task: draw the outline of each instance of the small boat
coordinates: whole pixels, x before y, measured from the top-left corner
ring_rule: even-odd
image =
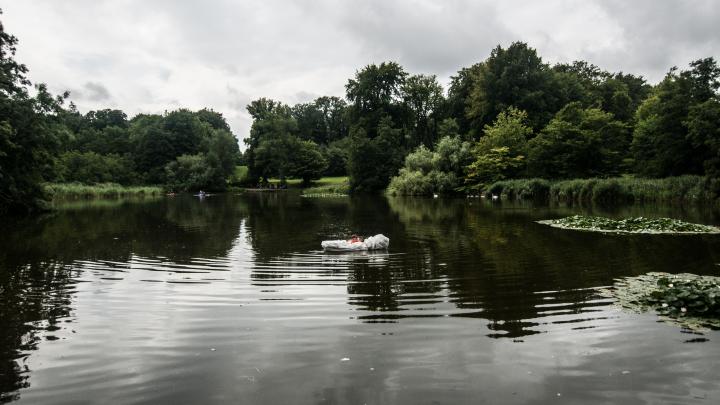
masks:
[[[325,251],[334,252],[348,252],[359,251],[380,250],[387,249],[389,245],[389,238],[381,234],[368,237],[361,241],[333,240],[322,241],[321,246]]]

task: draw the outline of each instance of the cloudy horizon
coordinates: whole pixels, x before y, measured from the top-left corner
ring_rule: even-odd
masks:
[[[157,113],[178,108],[211,108],[224,114],[238,139],[248,136],[251,120],[244,107],[252,100],[265,96],[291,104],[309,101],[321,95],[344,96],[344,86],[357,70],[368,64],[394,60],[411,73],[435,74],[443,84],[461,68],[486,59],[493,47],[523,40],[536,49],[547,63],[585,60],[607,70],[640,74],[655,84],[673,66],[685,67],[692,60],[709,56],[720,57],[720,38],[716,24],[720,19],[720,3],[711,0],[669,1],[582,1],[560,0],[543,2],[523,1],[438,1],[418,0],[396,1],[289,1],[235,2],[227,0],[204,2],[161,0],[150,3],[136,0],[55,2],[51,0],[34,0],[4,4],[2,20],[7,31],[19,38],[17,59],[28,66],[32,82],[45,82],[56,94],[68,89],[80,111],[103,108],[120,108],[132,116],[138,113]]]

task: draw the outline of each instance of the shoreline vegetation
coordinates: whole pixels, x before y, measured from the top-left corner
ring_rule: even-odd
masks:
[[[313,183],[313,186],[302,189],[302,196],[307,197],[312,197],[316,198],[323,197],[347,197],[350,193],[349,179],[345,176],[339,176],[337,177],[325,177]]]
[[[692,61],[684,69],[672,68],[659,83],[649,83],[640,75],[608,71],[582,60],[555,64],[546,63],[534,48],[521,41],[495,47],[487,57],[470,66],[460,68],[444,87],[435,75],[410,72],[397,62],[387,61],[362,67],[346,82],[344,95],[326,96],[293,105],[263,97],[250,101],[245,108],[253,121],[249,132],[235,135],[222,113],[206,108],[195,110],[180,108],[162,113],[141,113],[131,116],[122,110],[106,108],[81,113],[68,99],[70,93],[54,96],[43,83],[30,83],[27,67],[15,59],[18,41],[0,25],[0,87],[0,109],[7,119],[0,120],[0,215],[31,212],[46,203],[45,184],[73,184],[49,187],[56,197],[87,198],[115,198],[126,195],[155,195],[163,192],[232,191],[248,187],[251,192],[303,187],[305,196],[332,196],[361,193],[424,196],[455,196],[488,194],[493,197],[603,203],[648,202],[716,202],[720,196],[720,67],[713,56]],[[241,138],[247,147],[241,152],[238,143]]]
[[[495,196],[499,198],[513,200],[547,200],[571,203],[709,203],[720,204],[720,180],[701,176],[686,175],[682,176],[657,179],[651,179],[624,177],[600,179],[596,178],[551,181],[543,179],[519,179],[499,181],[494,183],[482,191],[482,195],[489,198]]]
[[[52,202],[75,200],[79,200],[133,198],[156,198],[165,195],[164,188],[157,186],[124,186],[113,183],[104,183],[92,185],[87,185],[76,183],[45,183],[43,186],[45,191],[49,196]]]
[[[540,224],[562,229],[594,232],[624,234],[657,234],[680,235],[715,234],[720,234],[720,228],[713,226],[691,223],[669,218],[647,218],[641,217],[616,220],[610,218],[577,215],[559,219],[536,221]]]

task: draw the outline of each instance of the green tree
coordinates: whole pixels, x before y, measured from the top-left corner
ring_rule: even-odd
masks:
[[[557,75],[559,88],[565,94],[564,98],[569,101],[580,101],[584,107],[596,107],[613,114],[616,119],[628,123],[632,121],[636,110],[640,103],[649,96],[651,88],[642,77],[629,74],[620,73],[612,74],[584,61],[576,61],[570,64],[557,64],[553,68]]]
[[[349,126],[347,114],[347,103],[339,97],[330,97],[324,96],[316,99],[314,103],[316,107],[322,112],[324,124],[326,129],[325,143],[330,143],[344,139],[348,136]]]
[[[0,21],[0,215],[10,212],[27,212],[42,207],[45,196],[41,183],[46,176],[51,175],[53,156],[58,148],[60,135],[64,130],[60,124],[61,105],[63,98],[51,96],[45,85],[37,85],[35,95],[31,95],[28,89],[31,83],[26,77],[27,67],[15,61],[17,39],[5,31],[4,26]]]
[[[239,152],[238,140],[226,129],[221,128],[219,129],[214,129],[210,137],[207,141],[206,154],[206,162],[209,172],[208,176],[209,178],[206,188],[219,191],[226,189],[227,181],[234,174]]]
[[[351,125],[362,127],[367,135],[371,139],[377,135],[381,120],[385,117],[390,117],[392,121],[398,123],[404,121],[404,107],[402,103],[402,87],[408,74],[397,62],[384,62],[379,65],[371,64],[356,73],[355,77],[346,83],[346,96],[350,103],[348,111]]]
[[[128,128],[129,124],[127,118],[127,116],[123,111],[115,109],[102,109],[104,110],[90,111],[85,115],[85,119],[88,124],[95,129],[100,130],[110,127]]]
[[[185,109],[179,109],[162,115],[140,115],[131,120],[130,131],[130,139],[133,149],[133,156],[138,170],[143,173],[144,181],[149,183],[162,184],[165,180],[165,166],[179,156],[184,155],[192,155],[203,152],[203,148],[212,133],[211,125],[200,120],[193,111]]]
[[[458,136],[450,136],[441,138],[433,151],[422,145],[406,156],[404,166],[399,170],[399,174],[391,179],[388,189],[390,194],[411,195],[428,195],[436,193],[446,194],[458,192],[465,174],[465,168],[470,162],[472,157],[470,143],[462,141]]]
[[[287,168],[289,161],[289,139],[299,132],[297,122],[292,115],[292,111],[290,107],[280,102],[265,98],[252,101],[247,107],[247,111],[254,120],[250,131],[250,136],[244,140],[247,148],[244,159],[249,168],[248,177],[248,182],[254,182],[261,178],[267,179],[274,176],[278,176],[284,179],[287,174]]]
[[[137,181],[133,166],[132,160],[126,157],[113,154],[107,155],[103,155],[93,152],[68,151],[61,154],[58,158],[56,166],[57,177],[56,180],[63,182],[77,182],[86,184],[107,183],[116,183],[126,185],[132,184]]]
[[[527,112],[531,126],[535,128],[542,128],[563,105],[567,102],[558,91],[556,76],[549,66],[542,61],[536,50],[521,42],[515,42],[506,49],[499,46],[492,51],[490,57],[477,68],[466,116],[475,124],[472,130],[477,132],[487,124],[491,123],[500,112],[512,106]]]
[[[407,77],[401,88],[403,101],[409,110],[410,118],[409,129],[412,133],[414,141],[412,145],[423,144],[428,147],[433,147],[437,139],[437,128],[440,114],[445,101],[442,87],[438,82],[434,75],[429,76],[423,75],[413,75]]]
[[[484,133],[483,137],[479,139],[476,145],[476,155],[480,155],[493,149],[505,147],[516,154],[523,154],[528,141],[532,136],[532,129],[527,124],[528,117],[527,113],[514,107],[511,107],[506,110],[499,113],[492,125],[486,125],[484,129]]]
[[[471,106],[471,96],[477,80],[481,73],[480,72],[483,68],[481,63],[477,63],[470,67],[459,70],[456,75],[451,77],[447,100],[447,113],[455,122],[458,127],[458,132],[462,134],[467,134],[471,137],[472,128],[481,128],[483,124],[476,122],[477,116],[469,113]],[[470,115],[473,119],[468,118]]]
[[[206,123],[214,129],[219,130],[224,130],[231,133],[231,128],[222,114],[211,109],[204,108],[194,113],[196,117],[202,122]]]
[[[165,168],[166,173],[165,176],[167,185],[171,190],[180,191],[186,191],[207,190],[211,189],[212,177],[206,161],[206,157],[202,154],[197,154],[193,155],[183,155],[179,156],[173,161],[167,164]]]
[[[385,190],[392,176],[396,174],[402,163],[403,155],[401,145],[403,134],[402,130],[394,127],[392,120],[386,116],[380,121],[377,132],[377,137],[369,138],[361,127],[356,127],[352,136],[352,143],[348,165],[348,173],[350,177],[350,187],[353,192],[362,192],[371,193]]]
[[[291,146],[293,150],[292,158],[290,160],[290,166],[288,171],[290,176],[302,179],[304,185],[308,185],[312,180],[320,178],[328,165],[317,144],[312,141],[302,140],[296,138]]]
[[[249,177],[254,180],[261,177],[265,179],[272,177],[278,177],[283,181],[289,174],[289,168],[292,151],[293,140],[298,130],[296,120],[290,115],[289,110],[281,109],[275,113],[271,113],[254,120],[249,139],[245,140],[249,147],[246,155],[249,168]]]
[[[703,152],[704,167],[707,175],[720,179],[720,101],[716,96],[703,103],[697,104],[691,107],[687,121],[688,131],[688,138],[695,150]]]
[[[328,164],[328,166],[324,174],[330,176],[338,176],[347,175],[347,168],[351,145],[351,138],[346,137],[331,143],[326,147],[322,149],[323,155]]]
[[[692,142],[698,136],[690,136],[688,127],[690,111],[697,106],[717,97],[720,75],[720,69],[714,59],[706,58],[691,63],[689,70],[679,72],[674,67],[656,88],[653,93],[638,109],[636,117],[637,121],[633,136],[632,149],[637,171],[640,175],[651,177],[675,176],[685,174],[703,174],[707,151],[704,142]]]
[[[524,156],[512,154],[510,148],[506,147],[496,147],[476,155],[475,160],[467,167],[467,176],[465,181],[468,189],[480,190],[497,181],[513,177],[519,173],[524,164]]]
[[[616,120],[611,114],[596,108],[583,109],[580,103],[576,102],[565,106],[543,130],[540,134],[528,142],[528,172],[531,177],[541,177],[550,179],[567,178],[581,178],[617,175],[622,168],[622,162],[629,143],[629,137],[626,125]]]

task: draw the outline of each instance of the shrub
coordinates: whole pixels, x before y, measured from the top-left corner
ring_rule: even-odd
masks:
[[[419,147],[405,158],[405,165],[400,170],[398,175],[392,178],[388,188],[388,193],[395,195],[431,195],[435,193],[450,194],[457,192],[464,174],[464,170],[471,157],[469,143],[463,142],[457,137],[447,137],[440,139],[434,152],[423,146]]]

